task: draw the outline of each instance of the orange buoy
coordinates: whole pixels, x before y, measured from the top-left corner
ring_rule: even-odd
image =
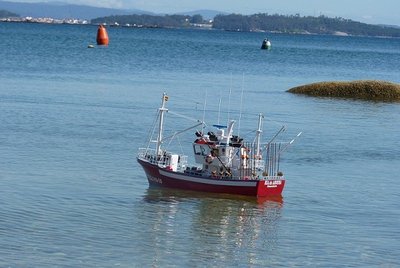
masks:
[[[100,25],[97,32],[97,36],[96,40],[98,45],[107,45],[109,44],[109,40],[108,35],[106,29],[103,25]]]

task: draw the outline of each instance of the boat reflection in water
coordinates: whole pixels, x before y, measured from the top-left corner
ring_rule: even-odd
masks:
[[[268,254],[269,250],[273,250],[276,246],[283,203],[282,197],[262,198],[226,194],[226,195],[162,188],[156,188],[150,187],[143,199],[144,217],[149,217],[142,222],[151,223],[151,232],[146,234],[149,244],[152,248],[153,255],[148,257],[153,258],[153,266],[158,267],[176,264],[176,259],[170,257],[169,252],[176,252],[189,259],[195,261],[198,267],[209,266],[211,257],[217,263],[223,263],[228,266],[235,265],[248,265],[264,259],[263,254]]]
[[[176,202],[188,200],[199,199],[218,199],[235,201],[240,202],[247,202],[251,204],[256,204],[261,205],[258,207],[269,206],[278,206],[276,205],[283,206],[283,199],[282,195],[273,196],[259,197],[248,196],[227,194],[213,193],[200,192],[194,191],[169,188],[153,187],[147,188],[147,193],[144,200],[150,203],[167,202]]]

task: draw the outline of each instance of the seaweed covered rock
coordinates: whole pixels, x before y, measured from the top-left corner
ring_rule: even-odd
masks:
[[[289,89],[288,92],[296,94],[302,94],[310,96],[326,97],[345,98],[358,99],[376,101],[396,102],[400,102],[400,85],[391,82],[372,80],[358,80],[360,81],[341,82],[343,81],[322,82],[314,83],[300,86]]]

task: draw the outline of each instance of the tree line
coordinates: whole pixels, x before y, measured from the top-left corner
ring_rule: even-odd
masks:
[[[231,31],[260,31],[290,33],[334,34],[340,32],[346,33],[351,35],[400,37],[400,28],[385,26],[368,24],[338,17],[333,18],[322,15],[317,17],[312,16],[286,15],[261,13],[250,15],[233,14],[225,15],[216,15],[212,21],[212,28],[217,29]],[[92,20],[92,24],[101,23],[113,24],[117,23],[121,25],[129,24],[132,25],[140,25],[144,27],[190,27],[197,23],[210,23],[204,20],[202,16],[198,14],[193,16],[183,15],[166,15],[162,16],[146,15],[137,15],[122,15],[97,18]]]
[[[213,28],[231,31],[266,31],[273,32],[296,33],[332,34],[339,32],[343,32],[352,35],[379,36],[383,36],[400,37],[400,29],[398,28],[388,26],[374,25],[358,22],[338,17],[332,18],[322,15],[317,17],[309,16],[303,17],[298,14],[294,15],[280,15],[276,14],[270,15],[266,13],[262,14],[256,14],[247,16],[238,14],[222,15],[217,15],[214,19],[213,24]]]
[[[189,27],[195,23],[203,23],[204,21],[202,15],[195,15],[191,16],[187,15],[169,15],[159,16],[143,14],[141,15],[134,14],[132,15],[119,15],[103,17],[92,19],[90,23],[97,24],[104,23],[113,25],[113,24],[117,23],[121,25],[140,25],[146,27]]]

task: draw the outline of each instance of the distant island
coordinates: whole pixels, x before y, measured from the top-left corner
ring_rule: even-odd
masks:
[[[232,31],[262,31],[286,33],[315,34],[355,35],[360,36],[377,36],[400,37],[400,29],[389,26],[373,25],[354,21],[349,19],[345,19],[340,17],[332,18],[323,15],[316,17],[311,16],[289,15],[280,15],[276,14],[270,15],[265,13],[263,14],[257,14],[246,16],[237,14],[223,15],[218,15],[214,18],[213,27],[217,29],[222,29]]]
[[[103,24],[114,25],[131,26],[153,28],[180,28],[201,27],[212,28],[213,26],[212,20],[205,21],[200,14],[196,14],[192,16],[186,15],[166,15],[160,16],[144,14],[141,15],[135,14],[131,15],[119,15],[96,18],[90,21],[94,24]]]
[[[331,18],[323,15],[316,17],[311,16],[289,15],[283,15],[262,13],[264,14],[244,15],[237,14],[221,15],[216,15],[213,20],[203,20],[202,16],[198,14],[192,16],[184,15],[166,15],[162,16],[150,15],[120,15],[94,18],[90,22],[99,24],[103,23],[111,25],[140,25],[143,27],[190,27],[196,26],[229,31],[259,31],[281,33],[304,34],[319,34],[342,35],[369,36],[396,37],[400,37],[400,28],[382,25],[373,25],[354,21],[342,18]]]
[[[324,15],[316,16],[285,15],[262,13],[250,15],[232,14],[223,14],[217,11],[205,10],[168,15],[159,15],[141,10],[126,10],[67,4],[61,2],[55,3],[32,3],[12,2],[0,0],[0,21],[51,23],[104,24],[115,26],[120,26],[156,28],[197,28],[216,29],[230,31],[247,31],[298,34],[318,34],[386,37],[400,37],[400,27],[385,25],[372,25],[338,17],[332,18]]]

